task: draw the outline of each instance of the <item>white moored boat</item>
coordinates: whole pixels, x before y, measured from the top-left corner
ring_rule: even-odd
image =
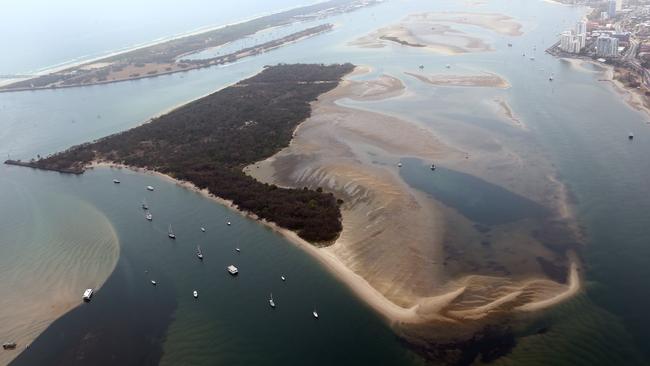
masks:
[[[237,275],[238,273],[238,269],[234,265],[230,265],[227,267],[227,271],[232,275]]]
[[[200,246],[197,246],[197,257],[202,260],[203,258],[203,254],[201,250]]]
[[[198,298],[198,293],[195,289],[193,292],[193,296],[194,298]]]
[[[274,301],[273,298],[272,293],[270,294],[269,305],[272,307],[270,308],[275,308],[275,306],[276,306]]]
[[[201,231],[204,232],[207,230],[203,227],[201,227]]]
[[[154,187],[149,185],[149,186],[146,187],[146,189],[150,191],[154,191]]]
[[[148,212],[145,214],[145,218],[149,221],[152,221],[152,214]]]
[[[319,318],[319,316],[317,312],[316,311],[315,309],[312,313],[314,318],[317,319]]]
[[[282,281],[285,281],[286,280],[285,276],[282,275],[281,278]]]
[[[113,179],[113,183],[117,184],[122,183],[117,179]]]
[[[172,225],[170,223],[168,230],[168,237],[172,239],[175,239],[176,238],[175,234],[174,234],[172,229]]]
[[[93,294],[93,289],[89,289],[91,288],[85,290],[83,296],[83,300],[87,302],[90,301],[91,298]]]
[[[151,280],[151,284],[154,286],[158,285],[156,284],[158,283],[154,280]]]

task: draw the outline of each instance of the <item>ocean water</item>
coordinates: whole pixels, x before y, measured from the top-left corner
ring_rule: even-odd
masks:
[[[235,64],[131,82],[63,90],[0,94],[0,155],[27,159],[135,126],[154,115],[258,72],[264,65],[282,62],[350,62],[372,66],[376,74],[386,73],[402,79],[412,93],[409,97],[378,103],[343,103],[398,115],[429,127],[444,138],[459,138],[453,131],[454,121],[497,129],[524,144],[529,138],[542,148],[538,153],[551,161],[574,198],[578,217],[588,239],[581,253],[586,263],[585,292],[545,314],[530,331],[522,331],[512,353],[497,362],[506,365],[575,365],[648,364],[650,318],[646,311],[650,301],[646,288],[650,255],[647,213],[650,207],[647,117],[629,108],[594,69],[581,69],[542,53],[559,32],[571,26],[585,10],[546,3],[503,0],[476,6],[471,11],[506,13],[524,24],[524,36],[512,37],[490,34],[496,52],[446,56],[395,46],[378,49],[356,49],[346,43],[413,12],[467,10],[467,4],[449,1],[394,1],[331,19],[339,26],[333,31]],[[106,218],[119,239],[120,253],[117,266],[90,304],[78,307],[51,325],[14,364],[119,363],[124,364],[218,364],[418,364],[422,360],[404,348],[383,322],[313,260],[271,231],[191,192],[154,177],[126,171],[97,170],[78,177],[2,166],[0,184],[24,187],[33,192],[74,197]],[[500,90],[431,87],[403,74],[422,64],[427,72],[444,72],[446,63],[459,72],[490,71],[501,75],[509,81],[513,88]],[[518,133],[487,112],[481,101],[496,96],[504,98],[533,134]],[[206,14],[180,25],[158,25],[160,32],[119,44],[139,42],[212,24]],[[7,245],[0,240],[0,265],[4,274],[26,265],[28,249],[7,261]],[[31,207],[53,223],[60,214],[74,219],[81,212],[72,205],[50,212]],[[60,59],[14,69],[27,70],[81,55],[72,45]],[[146,196],[155,221],[146,222],[139,204]],[[98,38],[93,52],[103,52],[119,46]],[[238,278],[229,277],[223,268],[233,262],[242,272]],[[168,223],[172,223],[179,238],[174,243],[165,236]],[[16,53],[10,62],[26,64],[35,57]],[[15,207],[31,210],[19,195],[11,195]],[[197,244],[202,246],[206,256],[203,264],[193,255]],[[266,302],[271,291],[279,307],[272,311]],[[315,322],[309,313],[316,307],[322,318]],[[521,53],[535,53],[535,62],[522,57]],[[25,214],[24,225],[32,225],[34,219]],[[190,296],[193,289],[199,290],[198,302]],[[628,131],[635,132],[635,141],[627,141]],[[155,193],[144,190],[145,185],[155,185]],[[288,281],[282,284],[278,276],[287,273]],[[160,284],[154,288],[148,281],[155,278]],[[112,185],[113,176],[124,183]],[[13,229],[8,223],[2,232]]]

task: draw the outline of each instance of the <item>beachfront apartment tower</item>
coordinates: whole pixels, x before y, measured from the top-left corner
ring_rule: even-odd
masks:
[[[617,1],[615,0],[609,0],[608,2],[607,11],[609,18],[614,18],[616,15],[616,5]]]
[[[602,35],[597,38],[596,43],[596,55],[600,57],[614,57],[618,56],[618,39],[606,35]]]

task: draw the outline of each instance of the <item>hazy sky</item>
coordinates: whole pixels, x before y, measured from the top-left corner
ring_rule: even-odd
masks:
[[[52,1],[28,1],[0,0],[0,47],[3,56],[0,60],[0,74],[25,72],[65,62],[78,57],[98,54],[207,26],[222,24],[291,7],[318,2],[314,0],[193,0],[176,1],[134,0],[88,1],[74,0]]]

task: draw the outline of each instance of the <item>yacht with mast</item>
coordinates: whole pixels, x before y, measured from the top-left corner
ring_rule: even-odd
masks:
[[[172,225],[170,223],[168,230],[168,237],[172,239],[175,239],[176,237],[172,229]]]

